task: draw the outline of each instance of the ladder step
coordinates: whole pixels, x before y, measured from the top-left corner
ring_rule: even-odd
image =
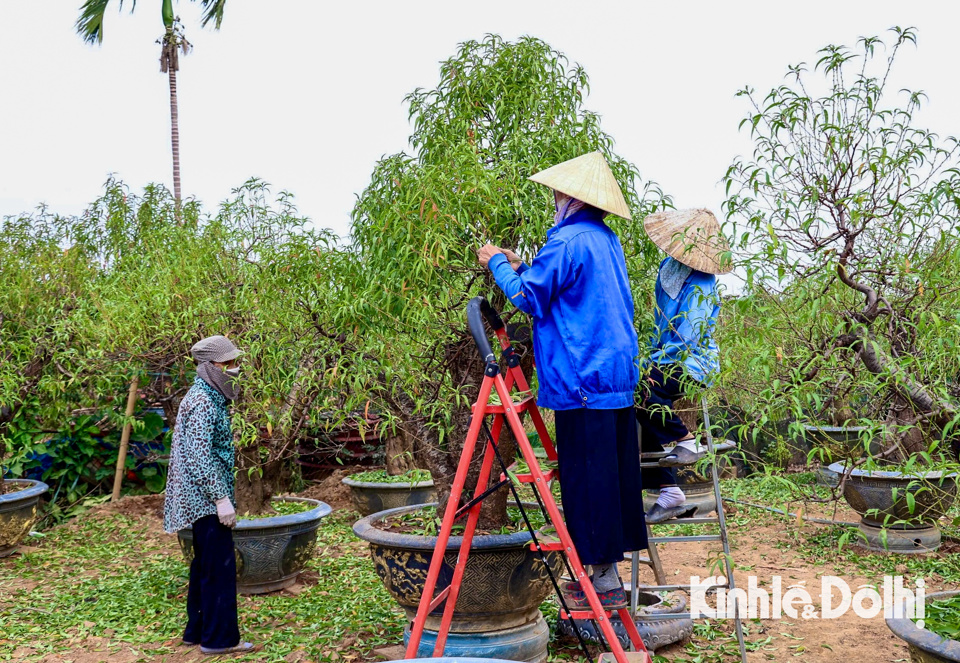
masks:
[[[551,527],[549,530],[545,529],[538,532],[537,539],[540,545],[540,549],[544,551],[565,551],[564,544],[558,536],[555,529]],[[532,542],[528,545],[532,551],[537,551],[536,545]]]
[[[644,613],[642,617],[644,621],[651,620],[665,621],[683,619],[692,619],[691,612],[684,612],[682,613],[660,613],[648,614]],[[575,620],[591,620],[598,618],[592,610],[575,610],[568,612],[560,610],[560,619],[565,620],[572,617]],[[614,613],[611,611],[605,611],[605,617],[609,618]]]
[[[522,483],[535,483],[537,478],[532,474],[516,474],[515,477]],[[559,473],[558,469],[553,468],[542,472],[543,474],[545,481],[549,482],[555,479]]]
[[[575,620],[592,620],[597,618],[596,614],[590,609],[585,609],[579,610],[575,609],[569,612],[561,609],[560,614],[560,619],[565,620],[572,617]],[[604,616],[608,618],[613,615],[613,611],[605,611]]]
[[[676,518],[656,524],[653,526],[660,525],[689,524],[719,524],[719,517],[690,517],[688,518]]]
[[[721,536],[718,534],[712,534],[710,535],[669,536],[661,537],[652,537],[648,538],[648,543],[665,543],[688,542],[697,542],[716,541],[721,540]]]
[[[656,463],[656,461],[673,453],[674,447],[671,446],[659,452],[641,452],[640,457],[642,461],[654,461],[654,465],[660,467]],[[730,440],[724,440],[723,442],[713,445],[713,453],[722,453],[733,450],[737,448],[737,442]],[[704,454],[708,452],[708,445],[702,440],[699,445],[699,452]]]
[[[689,620],[693,618],[691,612],[684,612],[682,613],[669,613],[643,614],[641,618],[645,621],[661,621],[680,620],[682,619]]]
[[[448,586],[440,592],[431,602],[429,606],[428,613],[431,613],[436,610],[439,606],[448,596],[450,592],[450,586]]]
[[[644,556],[638,556],[638,563],[650,566],[654,565],[652,561],[649,557]],[[624,553],[624,561],[633,561],[632,553]]]
[[[520,401],[509,404],[512,409],[518,413],[526,411],[536,404],[535,397],[531,395],[524,398]],[[508,409],[502,404],[496,405],[488,404],[482,407],[484,414],[504,414]],[[474,412],[476,412],[477,404],[472,406]]]
[[[683,591],[690,592],[692,589],[692,585],[688,584],[676,584],[674,585],[641,585],[637,588],[641,591],[655,592],[660,591]],[[712,585],[709,591],[711,591],[716,588],[727,588],[727,582],[723,582],[716,585]],[[625,583],[625,589],[629,587],[629,583]]]

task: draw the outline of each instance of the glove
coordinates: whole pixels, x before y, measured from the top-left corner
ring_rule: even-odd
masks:
[[[215,502],[218,517],[221,523],[225,526],[232,529],[236,526],[236,511],[229,497],[223,497]]]

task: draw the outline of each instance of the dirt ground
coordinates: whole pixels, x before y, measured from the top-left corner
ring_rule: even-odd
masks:
[[[906,645],[888,630],[881,615],[873,619],[863,619],[850,611],[837,619],[763,619],[758,635],[755,624],[747,623],[751,630],[748,641],[772,635],[771,642],[747,656],[749,662],[785,661],[797,659],[813,663],[860,660],[868,656],[871,661],[903,662],[911,660]],[[747,533],[728,522],[734,541],[731,552],[735,565],[735,586],[746,588],[749,576],[756,575],[758,586],[769,591],[772,576],[780,576],[784,592],[791,585],[804,585],[820,611],[821,575],[841,575],[854,592],[861,586],[874,582],[862,576],[837,573],[831,564],[814,565],[796,552],[776,547],[788,531],[815,532],[821,525],[771,515],[760,522],[752,522]],[[692,575],[704,576],[706,545],[719,552],[720,543],[674,543],[659,546],[660,556],[668,582],[687,583]],[[856,521],[858,516],[844,504],[833,516],[833,508],[813,508],[807,515],[841,521]],[[683,653],[683,643],[660,649],[656,653],[668,659]],[[960,548],[956,543],[945,542],[936,555],[955,554]],[[649,568],[641,567],[641,583],[656,584]],[[729,519],[745,507],[734,506],[727,509]],[[625,563],[620,569],[622,577],[629,578],[629,564]],[[943,588],[929,583],[927,593]],[[901,564],[897,572],[907,571]]]
[[[850,612],[837,619],[796,619],[764,620],[759,626],[748,622],[751,631],[748,641],[771,635],[771,641],[747,655],[750,662],[800,660],[821,663],[869,657],[874,661],[900,662],[909,660],[907,649],[885,626],[882,616],[867,621]],[[737,569],[735,576],[738,587],[747,587],[748,576],[756,575],[760,583],[768,588],[772,576],[780,575],[784,587],[803,583],[819,608],[820,577],[825,574],[838,574],[828,556],[817,565],[783,543],[794,537],[816,532],[821,526],[764,513],[741,506],[731,506],[727,517],[734,521],[738,513],[751,516],[748,528],[730,523],[734,544],[732,553]],[[106,638],[86,637],[77,641],[74,650],[43,659],[44,663],[100,663],[135,663],[141,661],[172,663],[189,663],[207,660],[197,649],[184,647],[176,640],[135,647],[127,645],[121,648]],[[149,523],[146,536],[157,539],[174,554],[178,554],[175,541],[162,533],[163,496],[137,496],[97,507],[81,518],[98,518],[121,514]],[[707,576],[705,568],[709,550],[719,551],[719,543],[678,543],[659,547],[667,582],[686,583],[692,575]],[[339,509],[351,509],[349,491],[339,481],[350,469],[342,469],[300,494],[325,501]],[[857,516],[844,505],[834,515],[832,507],[811,509],[808,515],[853,521]],[[669,660],[678,657],[696,661],[681,643],[656,652]],[[402,657],[402,647],[384,647],[373,652],[383,660]],[[842,574],[852,589],[872,582],[855,574]],[[295,593],[316,582],[314,575],[309,574],[288,591]],[[940,554],[958,554],[960,546],[946,541]],[[655,583],[650,570],[642,566],[641,582]],[[301,663],[295,652],[286,657],[286,663]],[[624,577],[629,578],[629,566],[626,562],[620,570]],[[928,593],[941,588],[930,582]]]
[[[334,470],[330,475],[301,492],[299,496],[312,499],[317,499],[325,502],[335,509],[350,509],[354,508],[351,496],[350,488],[342,483],[342,479],[348,475],[358,470],[354,466]]]

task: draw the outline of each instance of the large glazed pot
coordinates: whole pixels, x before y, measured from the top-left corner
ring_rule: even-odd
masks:
[[[451,633],[445,653],[452,656],[482,656],[540,663],[546,659],[549,633],[538,607],[553,590],[547,571],[537,554],[529,549],[530,537],[525,531],[516,534],[475,536],[451,627]],[[375,526],[390,518],[419,510],[422,506],[393,508],[364,518],[353,525],[356,535],[369,543],[375,569],[388,591],[404,610],[409,623],[415,618],[436,540],[435,536],[421,536],[385,531]],[[449,585],[462,537],[450,537],[437,587],[438,592]],[[425,632],[419,655],[429,656],[442,613],[442,605],[427,620]],[[562,560],[557,553],[547,553],[554,574],[560,575]]]
[[[960,642],[946,638],[918,627],[910,618],[886,618],[886,624],[897,637],[905,641],[908,645],[911,661],[915,663],[960,663]],[[930,594],[925,597],[925,603],[932,601],[947,599],[957,595],[960,591],[955,590]]]
[[[392,483],[380,482],[360,482],[347,477],[341,481],[350,488],[353,501],[358,511],[365,516],[382,511],[399,507],[425,504],[436,500],[436,494],[432,480],[417,482]]]
[[[314,550],[318,528],[322,519],[333,510],[324,502],[304,498],[284,497],[273,499],[277,501],[294,501],[311,503],[315,506],[307,511],[295,514],[248,520],[238,520],[233,536],[237,562],[237,589],[240,594],[259,594],[278,590],[294,584]],[[177,533],[181,548],[188,562],[193,559],[193,546],[192,529],[188,527]]]
[[[16,489],[0,495],[0,558],[8,556],[16,550],[20,542],[27,534],[36,520],[38,503],[41,496],[48,491],[48,486],[42,482],[28,479],[8,479],[4,481],[8,491]]]
[[[880,541],[878,530],[902,532],[922,532],[923,536],[914,537],[909,540],[920,540],[914,552],[926,552],[936,550],[940,544],[939,530],[934,532],[936,523],[954,503],[957,495],[957,475],[934,472],[904,474],[900,472],[875,470],[869,471],[854,469],[844,485],[844,497],[850,506],[861,515],[861,531],[867,547],[872,550],[890,550],[889,546],[885,548]],[[829,470],[843,476],[846,467],[840,462],[829,465]]]
[[[875,470],[869,471],[854,469],[844,486],[844,497],[851,507],[861,515],[863,521],[874,526],[905,527],[909,524],[926,525],[940,519],[953,504],[957,495],[957,475],[938,472],[914,473],[906,475],[900,472]],[[830,470],[841,475],[845,472],[844,464],[838,462],[829,466]],[[915,506],[911,513],[907,493],[912,494]],[[899,525],[893,521],[905,521]]]

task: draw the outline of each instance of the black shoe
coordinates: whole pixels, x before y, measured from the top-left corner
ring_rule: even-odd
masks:
[[[704,454],[692,451],[685,447],[676,446],[672,452],[659,460],[659,465],[663,467],[679,467],[693,465],[701,459]]]
[[[689,516],[695,512],[696,507],[688,504],[682,504],[678,506],[667,508],[655,503],[646,516],[646,522],[649,524],[657,524],[675,518]]]

